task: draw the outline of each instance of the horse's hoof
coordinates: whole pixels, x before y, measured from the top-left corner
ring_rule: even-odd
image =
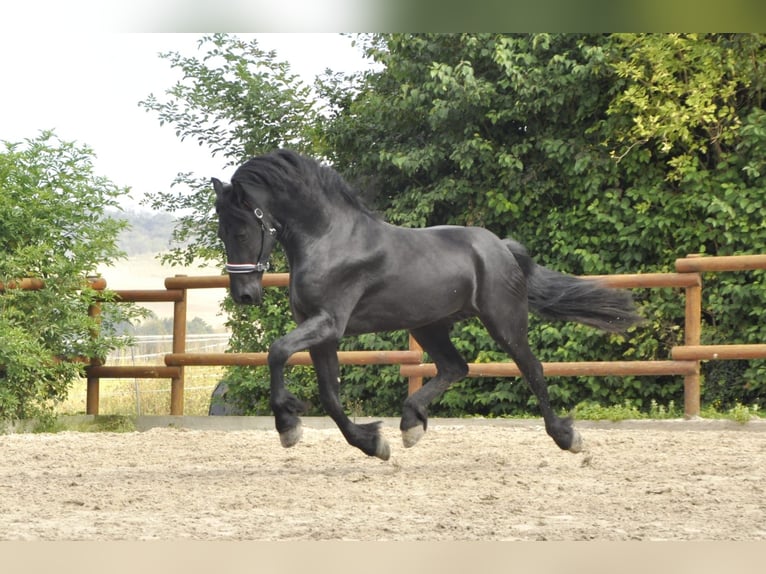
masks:
[[[384,461],[389,460],[391,452],[389,444],[383,437],[379,436],[375,453],[375,456],[379,458]]]
[[[426,431],[421,425],[417,425],[409,429],[402,431],[402,438],[405,448],[409,448],[415,445],[424,435]]]
[[[292,428],[286,431],[279,434],[280,438],[281,445],[285,448],[293,447],[299,442],[302,437],[302,426],[299,422],[299,424]]]
[[[583,447],[583,440],[580,434],[576,429],[572,429],[572,442],[570,447],[568,450],[573,453],[578,453],[582,451]]]

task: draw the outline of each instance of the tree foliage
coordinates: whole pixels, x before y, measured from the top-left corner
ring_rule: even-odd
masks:
[[[690,253],[726,254],[764,251],[766,230],[763,225],[763,91],[764,37],[760,35],[677,35],[459,34],[453,35],[380,35],[367,39],[367,53],[385,66],[381,73],[367,77],[354,99],[329,82],[325,92],[335,104],[335,114],[327,124],[328,149],[335,164],[365,187],[389,218],[405,226],[450,223],[486,226],[500,235],[513,235],[527,245],[541,263],[576,275],[671,270],[674,259]],[[531,334],[533,345],[545,360],[664,358],[681,336],[683,309],[678,293],[656,291],[636,293],[648,322],[624,338],[606,336],[574,325],[537,325]],[[766,295],[761,273],[707,278],[704,331],[709,340],[753,342],[764,340],[764,327],[751,317]],[[621,403],[625,399],[647,406],[651,399],[680,401],[681,387],[677,378],[634,379],[554,380],[551,393],[562,404],[573,404],[587,398]],[[523,407],[527,392],[514,381],[468,381],[444,398],[457,409],[471,409],[484,402],[491,413]],[[457,334],[475,361],[498,357],[479,330],[470,324]],[[762,369],[756,362],[738,383],[761,401],[766,387]],[[738,303],[719,296],[723,291],[738,295]]]
[[[104,357],[118,342],[102,329],[100,338],[91,335],[100,329],[98,321],[88,315],[88,309],[101,296],[86,283],[86,276],[95,271],[97,265],[118,259],[117,236],[124,224],[105,215],[105,208],[116,207],[116,198],[125,191],[94,172],[91,149],[74,143],[61,141],[50,132],[44,132],[34,139],[18,143],[3,142],[0,161],[0,281],[7,288],[0,292],[0,420],[50,416],[56,402],[65,398],[72,383],[83,371],[79,357]],[[107,325],[131,316],[131,309],[105,304],[103,317]],[[15,281],[29,277],[43,279],[44,288],[35,292],[12,287]]]
[[[228,165],[235,166],[252,156],[285,146],[311,153],[312,135],[320,109],[311,97],[311,88],[290,72],[289,64],[278,60],[275,53],[261,50],[256,41],[246,42],[227,34],[216,34],[202,37],[198,44],[200,55],[186,56],[176,52],[160,54],[183,77],[161,96],[151,94],[138,105],[157,116],[161,125],[170,125],[181,140],[191,139],[200,145],[209,147],[213,155],[225,158]],[[190,264],[194,259],[221,260],[222,247],[216,236],[216,220],[212,217],[213,193],[209,175],[202,177],[189,173],[179,173],[174,183],[176,191],[155,193],[148,197],[147,204],[154,209],[179,214],[179,221],[172,238],[178,245],[165,256],[166,262]]]
[[[203,36],[198,43],[198,55],[186,56],[173,51],[160,55],[183,77],[161,96],[151,95],[139,105],[158,116],[160,123],[172,126],[181,140],[189,138],[211,149],[211,154],[223,156],[232,167],[238,165],[251,156],[269,152],[276,148],[288,147],[312,154],[321,107],[311,96],[311,87],[290,71],[289,63],[278,60],[275,53],[261,50],[256,40],[247,42],[226,33]],[[152,208],[180,214],[172,237],[177,246],[164,255],[166,262],[190,264],[196,258],[224,263],[225,255],[217,234],[217,221],[213,213],[214,197],[210,176],[179,174],[175,182],[176,191],[159,193],[149,196],[148,203]],[[236,307],[228,298],[223,304],[229,318],[227,325],[232,331],[231,351],[259,351],[268,349],[268,344],[292,326],[285,290],[266,289],[263,304],[260,308]],[[268,405],[264,398],[268,388],[268,369],[231,368],[228,377],[233,398],[240,393],[251,406]],[[270,258],[272,271],[286,271],[286,259],[278,247]],[[294,369],[294,376],[310,391],[313,376],[304,369]],[[306,392],[300,393],[309,400]]]
[[[358,37],[367,56],[377,62],[380,68],[350,78],[328,73],[314,87],[330,107],[323,114],[309,91],[270,55],[228,36],[205,37],[200,45],[208,53],[193,59],[165,55],[187,78],[169,93],[165,104],[151,98],[144,104],[177,129],[180,137],[195,137],[236,163],[248,155],[287,145],[331,161],[390,222],[410,226],[439,224],[480,225],[525,243],[541,264],[576,275],[671,270],[675,258],[698,252],[716,255],[765,251],[766,229],[762,222],[766,149],[766,115],[763,108],[764,35],[724,34],[378,34]],[[606,335],[581,326],[532,322],[531,343],[543,360],[665,359],[682,337],[683,300],[672,290],[635,291],[647,323],[624,336]],[[762,272],[706,277],[703,328],[707,341],[763,342],[766,327],[755,317],[766,296]],[[679,378],[593,378],[550,380],[555,404],[568,408],[584,400],[645,406],[681,400],[682,387]],[[442,413],[504,414],[528,410],[534,400],[525,385],[514,379],[484,379],[459,382],[435,409]],[[261,311],[232,310],[235,348],[262,348],[290,327],[285,301],[275,294]],[[183,255],[222,256],[213,232],[209,189],[197,193],[157,196],[155,205],[194,211],[180,228],[198,238]],[[360,402],[379,412],[396,412],[403,384],[393,371],[344,373],[347,402]],[[720,363],[709,366],[705,398],[722,401],[762,401],[766,392],[766,372],[761,361],[742,369],[727,368],[726,389],[716,382]],[[505,360],[480,325],[469,321],[456,327],[455,340],[470,361]],[[360,337],[349,345],[404,345],[404,335]],[[251,386],[265,392],[265,376]],[[261,330],[248,330],[244,325],[257,320]]]

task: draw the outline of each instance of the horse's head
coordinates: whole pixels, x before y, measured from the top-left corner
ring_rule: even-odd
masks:
[[[227,258],[226,269],[230,276],[230,291],[235,303],[257,305],[262,302],[262,275],[269,267],[268,259],[276,241],[277,230],[270,222],[270,218],[259,208],[249,204],[246,198],[236,193],[233,186],[213,178],[212,182],[216,193],[216,211],[218,215],[218,235],[224,244]]]

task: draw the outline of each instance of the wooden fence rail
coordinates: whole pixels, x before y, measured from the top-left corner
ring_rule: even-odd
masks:
[[[253,352],[251,353],[173,353],[165,355],[164,360],[167,366],[264,366],[268,364],[268,352]],[[355,365],[390,365],[419,364],[422,360],[422,353],[415,351],[392,351],[382,350],[380,351],[339,351],[338,356],[340,364]],[[312,361],[308,352],[296,352],[288,360],[288,365],[311,365]]]
[[[766,255],[703,257],[692,255],[675,261],[676,273],[652,273],[583,277],[598,280],[613,288],[666,288],[683,289],[685,299],[684,344],[670,350],[671,360],[542,363],[546,376],[627,376],[678,375],[684,377],[684,410],[687,417],[698,416],[700,411],[700,360],[766,359],[766,344],[701,345],[702,273],[766,269]],[[86,406],[87,414],[99,414],[99,378],[171,378],[170,415],[183,415],[184,367],[201,366],[256,366],[268,364],[268,353],[186,353],[186,309],[188,290],[229,287],[229,277],[224,276],[178,276],[165,278],[165,290],[116,290],[116,300],[127,302],[173,302],[173,351],[164,356],[164,365],[134,366],[106,366],[93,359],[86,368],[88,388]],[[423,362],[423,351],[411,336],[408,350],[384,351],[345,351],[339,353],[339,363],[356,365],[399,364],[401,376],[409,378],[408,390],[412,393],[422,386],[423,378],[433,376],[436,371],[435,365]],[[469,377],[521,376],[513,362],[469,363]],[[286,287],[289,283],[289,273],[264,274],[263,283],[264,287]],[[40,289],[44,285],[36,278],[8,284],[8,288]],[[308,352],[298,352],[289,359],[289,364],[311,365]],[[106,286],[105,280],[90,278],[92,284],[103,290]],[[89,312],[96,317],[101,311],[96,304]],[[5,288],[0,283],[0,293]]]

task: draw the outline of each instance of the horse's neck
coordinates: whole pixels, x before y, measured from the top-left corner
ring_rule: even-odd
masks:
[[[343,246],[358,243],[360,234],[368,233],[371,226],[380,225],[382,222],[360,211],[353,209],[329,209],[309,208],[301,218],[286,222],[280,241],[291,263],[305,257],[310,257],[318,249],[323,249],[327,246],[331,249],[342,249]],[[340,250],[337,256],[342,256]]]

